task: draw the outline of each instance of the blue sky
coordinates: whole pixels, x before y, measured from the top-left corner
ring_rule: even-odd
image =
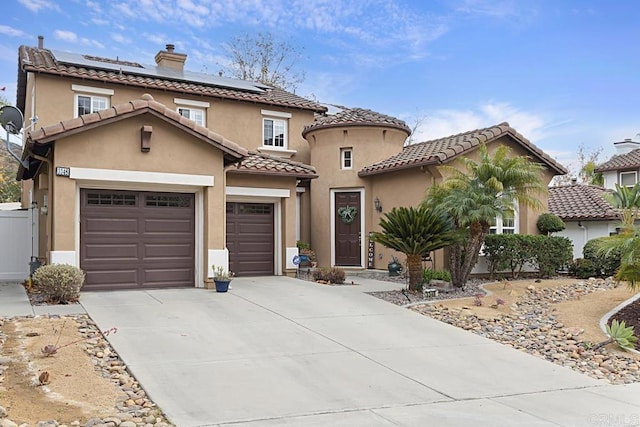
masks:
[[[601,162],[613,154],[613,142],[635,137],[640,130],[640,6],[636,1],[554,0],[432,0],[428,1],[354,0],[103,0],[4,0],[0,34],[0,87],[5,86],[4,97],[15,103],[18,45],[37,45],[37,35],[44,35],[46,48],[131,60],[152,65],[154,55],[168,43],[175,43],[177,51],[188,54],[187,69],[216,73],[225,62],[223,44],[242,32],[266,31],[303,49],[299,67],[306,71],[306,79],[296,92],[323,102],[370,109],[404,119],[412,127],[417,117],[423,121],[414,140],[426,140],[508,121],[513,127],[563,164],[575,169],[575,155],[580,144],[591,150],[602,148]]]

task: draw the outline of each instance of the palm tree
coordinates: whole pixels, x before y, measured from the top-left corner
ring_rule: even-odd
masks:
[[[411,207],[395,207],[380,220],[382,231],[372,233],[371,239],[387,247],[403,253],[407,256],[407,261],[409,276],[409,290],[417,290],[422,281],[422,256],[430,252],[452,244],[455,237],[451,220],[442,210],[429,208],[422,206],[417,208]]]
[[[632,228],[638,216],[640,208],[640,182],[631,187],[621,186],[618,184],[615,185],[615,191],[605,195],[608,201],[616,208],[622,210],[622,224],[624,228]]]
[[[499,216],[503,216],[521,205],[541,209],[542,205],[536,196],[544,194],[547,190],[541,179],[544,166],[531,162],[527,156],[511,156],[511,149],[505,146],[499,146],[492,155],[485,145],[480,145],[479,150],[479,162],[463,156],[460,160],[463,168],[459,169],[452,166],[440,166],[441,170],[450,175],[444,182],[431,188],[427,197],[423,203],[424,206],[438,206],[443,209],[452,217],[455,227],[467,236],[450,248],[450,266],[453,285],[459,287],[464,285],[477,261],[485,236],[489,233],[492,222]]]
[[[632,290],[640,291],[640,228],[633,226],[625,226],[619,234],[600,239],[597,254],[601,256],[608,256],[614,251],[620,250],[621,255],[620,266],[614,275],[617,281],[626,281],[629,286]]]

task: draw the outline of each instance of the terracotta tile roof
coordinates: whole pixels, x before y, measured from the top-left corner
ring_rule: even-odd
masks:
[[[84,64],[70,64],[57,61],[51,50],[25,46],[20,46],[19,51],[19,100],[23,98],[25,81],[24,71],[44,73],[125,85],[206,96],[278,106],[309,110],[321,113],[327,111],[326,107],[315,102],[277,88],[271,88],[264,85],[259,86],[268,88],[259,92],[242,90],[236,88],[220,86],[197,80],[174,79],[140,74],[136,74],[135,68],[141,68],[140,64],[133,62],[85,56],[88,60],[98,63],[113,64],[129,67],[125,70],[101,69],[99,65],[91,66]],[[194,76],[199,73],[189,73]]]
[[[303,137],[309,132],[313,130],[333,127],[356,126],[376,126],[393,127],[405,131],[409,136],[411,129],[407,126],[405,122],[394,117],[375,112],[369,109],[357,108],[345,109],[335,114],[318,115],[312,124],[305,127],[303,133]]]
[[[640,149],[635,149],[626,154],[622,154],[614,155],[611,159],[604,163],[598,166],[595,170],[595,172],[601,172],[614,170],[635,169],[640,168]]]
[[[567,173],[566,168],[558,163],[510,126],[508,123],[504,122],[491,127],[471,131],[434,140],[409,145],[404,147],[402,152],[380,162],[365,167],[359,171],[358,176],[367,176],[426,165],[436,165],[446,163],[459,156],[468,153],[483,143],[487,143],[504,136],[509,135],[531,153],[533,157],[542,162],[554,172],[561,175]]]
[[[175,111],[154,100],[150,94],[144,94],[141,98],[126,103],[115,105],[108,109],[89,114],[43,127],[34,131],[28,132],[26,145],[28,149],[24,151],[23,158],[29,158],[29,153],[35,145],[44,145],[63,137],[129,117],[146,113],[150,113],[169,122],[218,148],[224,152],[227,160],[233,162],[241,159],[248,155],[248,151],[243,147],[202,126],[182,116]],[[34,175],[21,167],[18,173],[19,179],[29,179]],[[34,163],[34,158],[28,160]]]
[[[603,196],[607,191],[600,187],[588,185],[580,185],[576,184],[549,188],[548,208],[549,212],[557,215],[564,220],[607,220],[618,218],[617,212],[607,200]]]
[[[267,155],[262,153],[253,152],[249,152],[249,155],[240,162],[228,167],[227,171],[231,173],[253,173],[263,175],[294,176],[298,178],[303,178],[312,179],[318,177],[315,168],[309,165],[302,163]]]

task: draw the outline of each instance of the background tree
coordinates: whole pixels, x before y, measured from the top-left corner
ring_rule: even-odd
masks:
[[[372,233],[371,239],[387,247],[403,253],[407,256],[407,263],[409,275],[409,290],[417,290],[422,282],[422,256],[430,252],[450,245],[454,241],[455,237],[451,220],[442,210],[422,206],[417,208],[411,207],[395,207],[380,220],[382,231]]]
[[[303,83],[305,76],[304,71],[296,69],[297,63],[303,58],[302,49],[285,41],[276,41],[269,32],[259,32],[256,36],[245,33],[238,35],[229,43],[224,46],[226,52],[229,58],[229,65],[223,66],[224,72],[240,79],[256,81],[286,90],[295,90],[298,84]]]
[[[578,170],[570,168],[570,172],[568,174],[554,177],[552,181],[552,185],[555,186],[570,185],[574,179],[583,184],[595,185],[602,187],[604,184],[604,178],[602,174],[595,172],[596,166],[600,163],[599,158],[604,148],[600,147],[591,150],[586,148],[584,144],[580,144],[576,155],[578,162]]]
[[[5,144],[6,132],[0,127],[0,203],[9,202],[15,202],[20,200],[21,192],[21,185],[16,179],[18,164],[9,154],[6,149]],[[21,153],[21,147],[15,144],[10,143],[11,150],[15,153]],[[0,106],[8,105],[8,101],[4,97],[0,97]]]
[[[439,167],[450,177],[441,184],[431,187],[428,195],[424,202],[424,206],[441,207],[450,215],[456,228],[465,234],[465,238],[451,245],[449,265],[454,286],[461,287],[466,283],[474,266],[477,262],[480,250],[484,240],[497,216],[503,216],[519,205],[541,209],[542,205],[537,196],[546,192],[546,186],[542,184],[541,176],[544,166],[531,162],[527,156],[511,156],[511,150],[505,146],[499,146],[492,155],[484,144],[479,149],[480,160],[476,161],[465,157],[459,158],[463,170],[447,165]]]

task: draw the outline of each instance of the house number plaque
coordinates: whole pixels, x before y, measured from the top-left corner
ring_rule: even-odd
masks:
[[[56,167],[56,176],[70,177],[70,168],[68,167]]]

